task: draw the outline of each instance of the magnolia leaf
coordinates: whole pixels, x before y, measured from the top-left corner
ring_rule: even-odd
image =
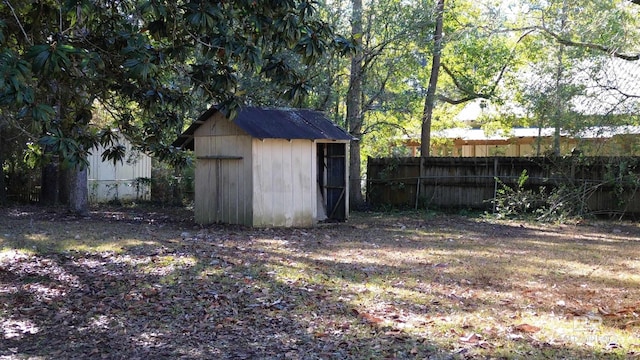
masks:
[[[46,71],[47,66],[49,66],[51,55],[50,49],[51,49],[49,45],[35,45],[30,48],[27,53],[27,58],[31,60],[32,64],[32,67],[35,72],[42,73]]]
[[[50,105],[44,104],[37,104],[32,108],[32,112],[31,114],[32,118],[36,121],[43,122],[47,122],[55,116],[55,110]]]
[[[110,148],[105,149],[101,156],[102,161],[111,161],[115,166],[118,162],[123,163],[126,152],[126,147],[120,144],[118,144]]]

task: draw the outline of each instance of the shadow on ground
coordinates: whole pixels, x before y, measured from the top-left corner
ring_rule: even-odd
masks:
[[[541,227],[529,228],[521,224],[491,223],[476,218],[363,213],[344,224],[330,224],[311,229],[250,229],[228,226],[194,227],[189,213],[178,209],[148,209],[124,208],[96,209],[88,218],[75,218],[58,209],[17,208],[0,210],[0,337],[0,359],[42,358],[49,359],[389,359],[524,358],[613,358],[637,354],[630,348],[619,352],[613,347],[546,341],[533,333],[514,331],[518,318],[500,328],[500,321],[457,323],[455,318],[480,319],[530,311],[565,314],[583,310],[577,299],[557,299],[568,294],[580,296],[592,306],[606,306],[607,296],[598,290],[616,291],[624,299],[619,308],[639,302],[637,278],[612,279],[606,275],[617,268],[638,266],[637,239],[637,227],[616,225],[609,229]],[[611,319],[604,326],[619,326]]]

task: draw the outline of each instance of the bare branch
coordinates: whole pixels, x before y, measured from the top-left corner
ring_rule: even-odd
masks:
[[[27,34],[23,26],[12,5],[9,0],[5,0],[4,3],[10,8],[11,12],[14,17],[24,36],[26,41],[31,45],[33,45],[32,41]]]
[[[633,98],[640,98],[640,95],[634,94],[629,93],[621,90],[618,87],[614,86],[603,85],[599,85],[600,88],[606,91],[612,91],[617,93],[626,99]]]
[[[561,37],[560,35],[553,32],[546,28],[542,27],[541,30],[547,34],[552,37],[560,44],[568,46],[580,47],[600,51],[606,53],[614,57],[629,61],[633,61],[640,60],[640,54],[626,54],[620,53],[617,49],[598,44],[589,43],[574,41],[567,39]],[[633,3],[640,4],[640,0],[632,0]]]
[[[362,134],[366,134],[371,132],[380,128],[388,127],[391,128],[395,128],[399,130],[406,136],[410,136],[410,135],[406,128],[399,124],[389,122],[385,121],[376,121],[375,123],[365,128],[362,132]]]
[[[445,102],[452,105],[456,105],[460,104],[480,98],[485,99],[489,99],[492,97],[486,94],[473,94],[459,99],[454,99],[447,97],[443,95],[438,95],[438,99],[441,101]]]
[[[381,83],[375,94],[370,97],[365,106],[363,106],[363,109],[368,109],[372,106],[374,102],[380,98],[384,92],[386,88],[387,81],[391,78],[392,72],[388,71],[385,77]]]
[[[468,96],[458,99],[453,99],[440,95],[439,100],[455,105],[459,104],[479,98],[488,99],[494,96],[496,88],[502,80],[507,69],[516,54],[516,47],[521,41],[536,30],[535,28],[528,28],[526,32],[522,34],[515,44],[511,52],[509,57],[502,66],[499,74],[490,88],[490,91],[486,93],[476,93],[461,84],[451,70],[443,64],[442,65],[443,70],[450,76],[456,87]]]

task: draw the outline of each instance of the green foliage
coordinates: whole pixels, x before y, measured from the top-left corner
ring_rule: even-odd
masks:
[[[105,150],[101,155],[102,161],[111,161],[115,166],[119,160],[121,163],[126,154],[126,147],[120,144],[114,146]]]
[[[529,213],[536,208],[536,204],[541,198],[531,190],[524,187],[529,177],[526,170],[523,170],[513,187],[506,184],[498,178],[494,178],[499,185],[493,202],[495,214],[500,218],[510,218],[516,216],[521,216]]]
[[[77,54],[77,50],[73,46],[63,44],[54,43],[50,44],[33,45],[26,53],[26,59],[30,61],[32,70],[37,74],[48,75],[53,75],[71,67],[71,62],[70,55]]]
[[[153,202],[157,202],[175,204],[191,204],[194,199],[195,165],[190,157],[187,165],[180,164],[179,169],[174,165],[163,162],[154,161],[152,169],[151,196]]]
[[[514,185],[509,185],[496,178],[499,186],[493,201],[495,215],[500,218],[524,218],[534,216],[537,220],[544,221],[562,222],[572,219],[579,219],[596,215],[590,207],[590,202],[595,193],[600,193],[600,200],[612,195],[614,201],[612,209],[605,212],[610,215],[616,214],[622,217],[626,215],[627,207],[634,198],[640,187],[639,162],[638,158],[596,157],[568,157],[551,159],[546,167],[553,180],[549,179],[549,186],[535,188],[528,184],[529,178],[525,169]]]
[[[30,169],[34,169],[41,165],[43,156],[42,148],[36,144],[32,143],[27,143],[27,150],[24,154],[24,164]]]
[[[637,158],[628,158],[619,158],[618,161],[610,162],[605,165],[606,169],[605,177],[606,185],[611,186],[615,195],[615,198],[619,205],[623,210],[640,188],[640,160]]]
[[[87,121],[98,106],[113,120],[102,129],[118,128],[138,146],[163,158],[175,154],[167,148],[188,120],[213,103],[221,104],[224,112],[233,117],[240,105],[252,97],[243,85],[255,83],[250,79],[262,79],[274,84],[271,98],[300,103],[311,90],[300,65],[313,63],[333,50],[346,52],[350,45],[348,41],[335,35],[333,29],[318,17],[317,3],[305,0],[278,2],[225,2],[203,1],[171,2],[135,0],[104,2],[81,0],[47,4],[19,1],[12,4],[2,3],[0,9],[0,105],[17,115],[23,124],[34,122],[39,124],[32,135],[49,151],[55,151],[68,163],[84,163],[88,149],[99,143],[110,146],[108,138],[83,135],[98,131]],[[121,149],[114,147],[102,157],[116,162],[121,157]],[[274,60],[272,54],[285,54]],[[180,155],[170,161],[179,161]]]

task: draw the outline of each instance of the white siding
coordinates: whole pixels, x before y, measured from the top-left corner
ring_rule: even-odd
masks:
[[[150,200],[150,184],[138,181],[141,178],[151,179],[151,157],[143,153],[132,150],[131,144],[125,139],[121,137],[120,143],[126,147],[126,152],[125,159],[122,163],[118,161],[115,165],[110,161],[102,161],[101,156],[105,149],[102,146],[97,149],[91,149],[92,153],[89,157],[88,185],[89,199],[92,203],[119,200],[126,201],[139,199]]]
[[[254,139],[252,149],[253,161],[253,181],[255,185],[253,191],[253,226],[312,226],[316,216],[316,180],[314,175],[315,159],[314,144],[311,140]]]

